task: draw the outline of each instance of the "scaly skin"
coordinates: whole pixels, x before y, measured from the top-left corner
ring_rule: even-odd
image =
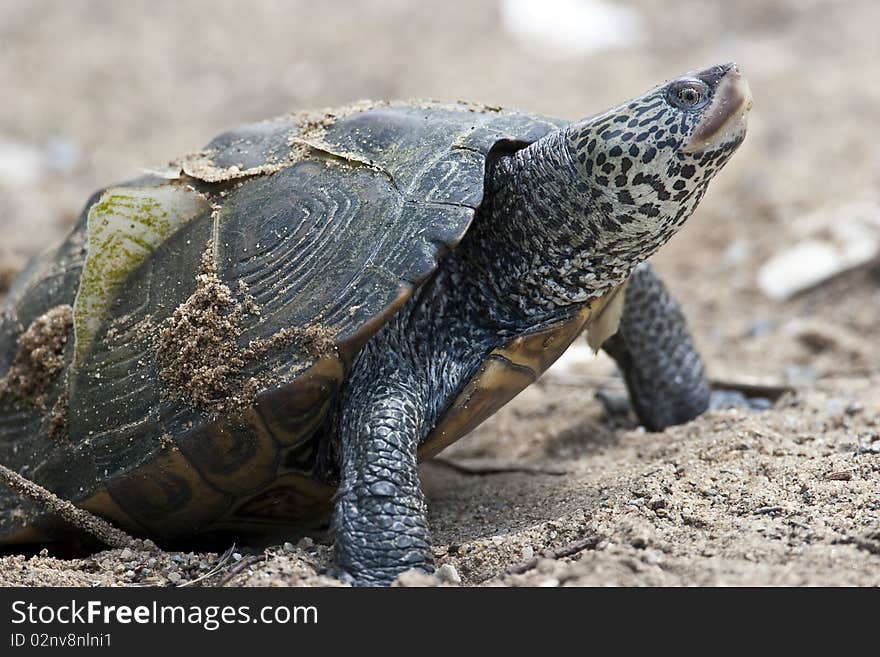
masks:
[[[355,360],[342,397],[340,430],[342,465],[334,519],[336,538],[336,560],[341,569],[358,585],[386,585],[403,571],[415,566],[429,572],[433,567],[430,538],[425,518],[425,505],[418,478],[416,451],[462,386],[473,376],[486,354],[529,326],[488,295],[475,269],[486,264],[475,239],[470,239],[448,258],[442,267],[363,348]]]
[[[713,68],[661,87],[599,116],[579,122],[488,164],[485,201],[463,241],[444,261],[437,272],[367,344],[355,359],[339,408],[340,483],[334,518],[337,563],[356,585],[385,585],[410,567],[432,570],[433,559],[416,463],[416,450],[489,352],[527,330],[575,311],[624,282],[638,264],[648,258],[682,226],[701,198],[709,181],[743,140],[749,93],[733,65]],[[689,419],[706,408],[708,389],[701,363],[689,340],[683,316],[648,268],[637,273],[626,302],[620,333],[607,347],[622,367],[639,414],[653,428]],[[697,90],[697,103],[684,107],[682,90]]]
[[[649,430],[656,431],[691,420],[709,408],[712,391],[699,355],[692,342],[681,308],[668,292],[649,264],[645,263],[634,270],[627,287],[624,310],[618,331],[604,343],[603,348],[616,362],[624,376],[635,411],[643,425]]]

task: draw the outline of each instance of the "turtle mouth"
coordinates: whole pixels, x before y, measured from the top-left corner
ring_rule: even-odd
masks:
[[[745,135],[748,115],[754,103],[748,83],[741,74],[737,65],[732,63],[719,67],[715,67],[697,75],[700,78],[711,77],[717,85],[711,102],[689,140],[682,149],[686,152],[700,151],[714,145],[742,141]]]

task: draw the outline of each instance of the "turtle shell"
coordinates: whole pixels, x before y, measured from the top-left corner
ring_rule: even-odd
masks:
[[[333,489],[315,476],[316,450],[324,420],[358,350],[437,267],[441,258],[461,240],[482,201],[486,160],[498,148],[520,148],[565,124],[557,120],[476,105],[411,102],[394,104],[363,104],[324,113],[286,116],[220,135],[203,150],[132,182],[103,190],[91,199],[71,234],[58,249],[34,262],[9,292],[0,321],[0,461],[60,495],[141,535],[172,537],[225,528],[264,530],[325,517]],[[432,434],[421,455],[430,455],[472,428],[538,376],[579,333],[599,306],[494,352]],[[64,529],[9,492],[0,490],[0,543],[61,537]]]

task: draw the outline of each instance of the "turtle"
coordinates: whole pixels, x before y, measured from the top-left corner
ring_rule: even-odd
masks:
[[[406,569],[433,570],[431,543],[417,465],[465,435],[532,383],[582,334],[618,362],[640,421],[652,431],[690,420],[708,408],[713,392],[681,311],[647,260],[684,225],[718,172],[744,139],[751,98],[748,84],[734,63],[688,73],[600,114],[573,122],[481,104],[433,101],[362,102],[340,109],[284,115],[221,134],[201,150],[94,194],[61,246],[35,259],[10,288],[0,318],[0,462],[66,499],[137,535],[170,542],[234,531],[239,536],[292,535],[298,528],[331,524],[337,575],[356,585],[386,585]],[[74,530],[8,492],[0,491],[0,544],[70,540]]]

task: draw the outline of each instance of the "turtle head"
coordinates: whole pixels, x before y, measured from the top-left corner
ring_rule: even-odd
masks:
[[[699,159],[699,154],[712,154],[723,150],[728,157],[743,140],[746,132],[748,114],[753,103],[749,85],[734,62],[719,66],[715,66],[689,76],[672,81],[662,87],[671,108],[679,111],[682,140],[678,147],[684,153],[692,154]]]
[[[600,115],[571,124],[567,129],[567,148],[579,175],[590,189],[593,212],[598,213],[604,235],[612,243],[623,239],[639,244],[644,258],[667,240],[691,214],[702,197],[710,180],[726,162],[745,137],[747,117],[752,105],[749,87],[736,65],[730,63],[687,74],[659,86],[641,96]]]
[[[505,217],[503,222],[485,222],[496,240],[500,232],[504,246],[492,252],[492,257],[515,250],[508,273],[520,311],[525,315],[596,299],[626,280],[636,265],[648,258],[680,229],[699,203],[712,177],[721,169],[745,137],[747,117],[752,105],[750,90],[735,64],[727,64],[684,75],[606,112],[566,126],[493,163],[489,176],[490,213]]]

